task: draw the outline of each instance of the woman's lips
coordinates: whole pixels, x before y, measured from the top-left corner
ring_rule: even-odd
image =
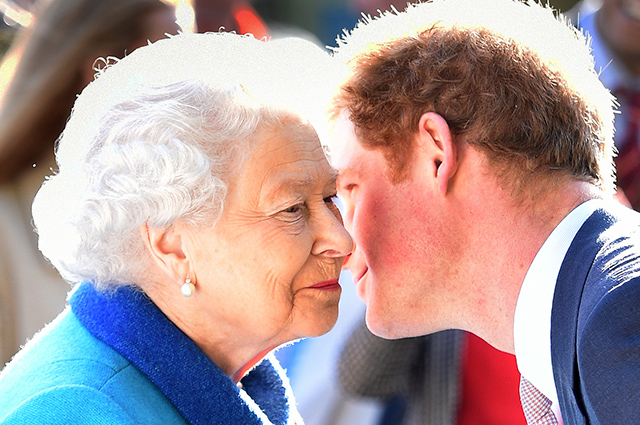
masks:
[[[333,279],[331,280],[323,281],[310,286],[309,288],[315,289],[326,290],[334,290],[341,289],[338,279]]]

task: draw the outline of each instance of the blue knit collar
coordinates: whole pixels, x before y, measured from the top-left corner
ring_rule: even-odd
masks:
[[[91,333],[130,361],[162,391],[190,424],[287,424],[290,412],[289,398],[291,394],[277,362],[273,359],[265,359],[242,380],[245,395],[195,344],[166,317],[144,293],[135,289],[123,287],[113,292],[105,293],[96,291],[92,285],[85,283],[76,288],[70,299],[71,308],[80,321]]]

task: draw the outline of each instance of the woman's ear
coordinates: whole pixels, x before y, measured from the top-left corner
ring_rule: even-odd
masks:
[[[442,196],[446,195],[449,189],[452,177],[455,175],[458,165],[457,150],[452,138],[449,126],[445,119],[439,114],[432,112],[427,112],[420,117],[419,125],[418,142],[421,148],[425,151],[433,165],[435,172],[433,176],[436,180],[437,187]]]
[[[171,281],[181,284],[189,274],[189,262],[183,244],[184,240],[182,232],[173,225],[167,228],[156,228],[146,224],[141,226],[140,230],[142,238],[149,252],[152,259],[160,269],[168,276]]]

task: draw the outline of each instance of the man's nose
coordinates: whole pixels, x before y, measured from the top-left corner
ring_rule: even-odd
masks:
[[[350,265],[352,262],[357,250],[357,246],[354,239],[353,243],[353,247],[351,253],[346,256],[343,262],[342,269],[342,270],[346,270],[350,269]]]

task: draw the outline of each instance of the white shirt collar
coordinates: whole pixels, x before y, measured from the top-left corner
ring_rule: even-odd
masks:
[[[514,341],[516,358],[519,372],[554,403],[558,402],[551,361],[551,339],[550,341],[552,303],[557,277],[567,251],[576,234],[585,221],[598,207],[599,200],[590,200],[578,206],[561,221],[549,236],[536,255],[524,279],[517,302],[514,320]]]

